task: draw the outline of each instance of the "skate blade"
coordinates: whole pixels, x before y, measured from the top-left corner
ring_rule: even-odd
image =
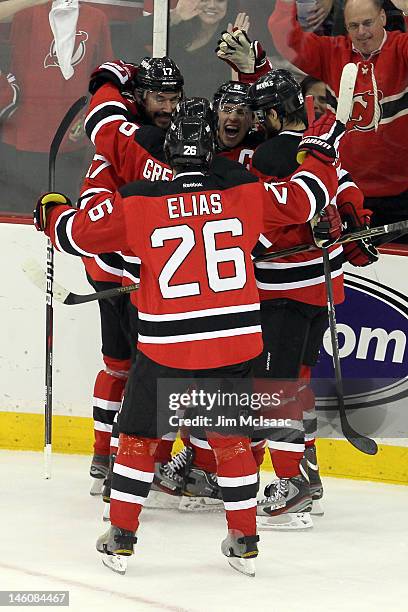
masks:
[[[102,563],[111,570],[118,574],[125,575],[127,568],[127,558],[119,555],[112,554],[108,555],[109,554],[102,554]]]
[[[239,572],[250,577],[255,577],[255,563],[254,559],[245,559],[238,557],[229,557],[228,560],[229,565],[234,569]]]
[[[159,491],[151,490],[144,504],[144,508],[157,509],[178,509],[180,502],[180,496],[175,496]]]
[[[309,529],[313,527],[313,522],[309,513],[285,513],[272,517],[262,516],[257,516],[257,527],[261,530],[279,530],[284,531]]]
[[[90,490],[90,495],[93,496],[97,496],[102,495],[103,484],[104,482],[104,478],[95,478],[91,479],[93,480]]]
[[[110,505],[109,503],[105,503],[102,517],[103,521],[106,522],[110,521]]]
[[[224,505],[222,500],[205,497],[196,497],[182,496],[178,508],[180,512],[196,512],[217,513],[224,512]]]
[[[323,516],[324,514],[324,510],[320,502],[320,500],[313,500],[312,504],[312,508],[310,514],[314,516]]]

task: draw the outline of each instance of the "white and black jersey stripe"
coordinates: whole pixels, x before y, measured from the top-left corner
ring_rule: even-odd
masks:
[[[72,236],[72,225],[77,211],[73,209],[64,212],[60,215],[55,225],[55,243],[58,250],[71,255],[80,256],[94,257],[94,254],[81,249],[76,243]]]
[[[98,132],[101,128],[108,123],[115,121],[120,121],[127,122],[131,120],[131,118],[126,107],[123,103],[116,101],[107,101],[96,106],[88,115],[84,123],[86,134],[93,144],[95,144],[95,139]]]
[[[150,490],[151,484],[153,481],[154,473],[140,470],[123,465],[115,461],[113,472],[113,477],[111,495],[111,499],[130,503],[143,505],[145,502]]]
[[[295,182],[303,188],[307,195],[310,203],[310,212],[308,217],[308,221],[312,219],[316,213],[320,213],[324,207],[328,205],[330,201],[330,197],[326,187],[322,181],[317,176],[310,172],[305,171],[301,171],[292,175],[291,180]]]
[[[122,254],[123,268],[123,276],[128,279],[133,283],[138,283],[140,280],[140,271],[141,261],[139,257]]]
[[[256,500],[258,485],[258,473],[237,477],[217,476],[218,485],[221,487],[225,509],[229,511],[242,510],[256,506]]]
[[[350,174],[345,170],[341,168],[338,172],[338,188],[337,190],[336,197],[343,191],[346,189],[351,188],[357,188],[357,186],[354,182]]]
[[[255,264],[255,274],[258,288],[271,291],[296,289],[324,283],[323,256],[317,256],[306,261],[292,262],[259,262]],[[341,245],[330,252],[331,276],[333,279],[342,274],[342,266],[344,259],[342,246]]]
[[[260,319],[260,304],[248,304],[243,305],[177,313],[156,315],[139,312],[139,342],[149,344],[168,344],[242,335],[261,332]]]

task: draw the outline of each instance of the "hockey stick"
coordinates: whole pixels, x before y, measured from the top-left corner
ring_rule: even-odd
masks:
[[[78,294],[70,291],[54,281],[53,284],[53,297],[54,301],[67,305],[73,305],[80,304],[102,299],[114,298],[134,291],[139,288],[139,284],[137,283],[126,286],[113,288],[87,294]],[[22,270],[34,285],[38,287],[41,291],[46,292],[47,276],[45,271],[35,259],[31,259],[24,262]]]
[[[332,355],[335,377],[340,419],[342,431],[346,439],[356,448],[362,452],[371,455],[377,454],[378,448],[376,442],[354,430],[348,420],[344,400],[344,389],[341,368],[341,364],[338,340],[338,335],[335,311],[330,261],[328,246],[323,246],[322,250],[323,256],[323,263],[327,297],[327,303],[332,350]],[[340,83],[336,120],[346,125],[348,121],[352,108],[355,83],[357,74],[357,66],[352,63],[345,65],[343,70]]]
[[[396,232],[404,232],[408,231],[408,220],[405,220],[381,226],[373,227],[350,233],[344,235],[334,243],[326,246],[331,246],[334,244],[339,245],[366,238],[369,238],[386,234],[392,234]],[[312,250],[320,250],[320,247],[309,244],[303,244],[279,251],[271,252],[254,258],[253,263],[264,262]]]
[[[45,431],[44,458],[45,478],[49,479],[51,475],[52,430],[52,381],[53,349],[53,290],[54,268],[54,250],[50,239],[48,237],[47,244],[47,262],[46,285],[46,329],[45,334],[46,338],[45,387]],[[87,97],[80,97],[69,109],[63,118],[55,134],[50,146],[49,155],[48,180],[48,191],[51,192],[55,191],[55,168],[57,155],[62,141],[70,125],[78,113],[85,105],[87,101]]]

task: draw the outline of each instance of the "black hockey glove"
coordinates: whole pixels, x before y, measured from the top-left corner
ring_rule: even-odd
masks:
[[[346,260],[354,266],[359,267],[364,267],[376,262],[379,258],[379,254],[372,242],[370,238],[367,238],[343,244],[343,249]],[[370,211],[361,208],[358,213],[352,202],[345,202],[339,206],[339,210],[344,230],[348,233],[370,228]]]
[[[137,71],[137,66],[134,64],[126,63],[121,60],[117,60],[110,62],[106,62],[97,67],[91,74],[89,85],[89,92],[93,95],[103,85],[109,82],[115,85],[119,91],[129,91],[133,92],[134,86],[134,81]]]
[[[41,196],[38,201],[36,207],[33,212],[34,225],[38,231],[45,231],[47,224],[47,219],[48,211],[52,208],[59,205],[64,204],[69,206],[73,206],[71,202],[65,195],[58,193],[46,193]]]
[[[301,165],[308,153],[325,163],[334,163],[338,157],[338,148],[339,142],[345,131],[345,125],[339,121],[335,120],[326,115],[313,123],[304,133],[298,148],[297,160]]]

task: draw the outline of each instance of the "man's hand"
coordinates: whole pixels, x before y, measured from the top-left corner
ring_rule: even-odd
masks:
[[[297,160],[300,165],[303,162],[307,154],[310,154],[317,158],[324,163],[332,163],[338,160],[338,146],[341,138],[345,133],[345,125],[339,121],[335,120],[325,114],[324,116],[315,122],[304,132],[303,137],[298,147]]]
[[[362,267],[369,265],[379,260],[379,254],[372,242],[370,238],[363,239],[343,244],[343,249],[346,260],[350,262],[353,266]],[[348,233],[369,228],[370,224],[370,211],[363,209],[357,211],[352,203],[347,202],[339,206],[339,210],[342,221],[343,229]]]
[[[251,42],[244,30],[234,30],[236,31],[223,33],[216,49],[216,53],[219,58],[226,62],[235,70],[243,74],[254,74],[266,61],[266,54],[258,40]]]
[[[121,91],[133,91],[134,87],[134,80],[137,73],[137,66],[134,64],[126,63],[121,60],[116,60],[111,62],[106,62],[97,67],[91,74],[89,85],[89,92],[93,95],[103,85],[109,82],[113,84]]]
[[[307,18],[308,25],[311,30],[317,29],[325,20],[329,14],[333,6],[333,0],[316,0],[316,7],[313,12],[310,13],[310,17]]]
[[[47,224],[47,216],[50,209],[56,206],[63,204],[70,206],[72,206],[71,200],[64,195],[60,193],[47,193],[42,195],[38,201],[36,207],[33,212],[34,225],[38,231],[45,231]]]
[[[321,214],[314,217],[310,223],[312,228],[313,237],[315,244],[319,247],[324,247],[333,244],[341,237],[342,229],[342,221],[336,205],[334,204],[328,204],[323,210]]]

